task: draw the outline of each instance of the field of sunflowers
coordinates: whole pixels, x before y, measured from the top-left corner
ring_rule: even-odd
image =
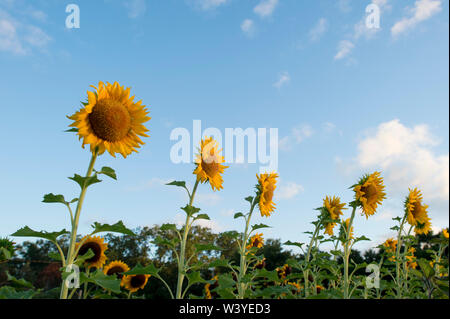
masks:
[[[44,291],[12,270],[18,250],[13,239],[21,237],[40,238],[41,247],[47,247],[48,257],[56,267],[52,272],[60,274],[59,287],[53,288],[53,297],[63,299],[145,299],[144,289],[156,281],[171,299],[427,299],[448,299],[449,288],[448,229],[444,229],[437,235],[429,237],[432,222],[428,215],[426,200],[418,188],[405,189],[404,210],[393,219],[391,229],[397,233],[396,237],[379,244],[378,258],[369,263],[355,260],[352,249],[355,244],[369,239],[359,235],[353,224],[356,218],[371,219],[387,197],[381,171],[369,172],[349,187],[354,199],[348,203],[335,196],[324,196],[322,207],[316,208],[317,216],[310,229],[304,229],[311,239],[306,243],[291,241],[282,244],[286,247],[296,246],[302,253],[277,264],[263,253],[266,243],[261,231],[270,225],[252,223],[252,217],[258,213],[270,222],[270,216],[276,212],[274,197],[279,177],[275,172],[256,175],[255,181],[247,181],[250,190],[255,184],[254,191],[242,196],[248,204],[248,211],[236,213],[233,218],[243,227],[238,231],[224,233],[224,243],[234,243],[236,259],[221,253],[229,247],[220,247],[213,241],[194,242],[195,221],[211,218],[196,206],[196,194],[199,187],[211,187],[211,191],[219,191],[223,188],[224,158],[217,142],[208,136],[202,139],[193,168],[193,188],[189,189],[185,181],[172,181],[166,187],[176,187],[186,193],[186,202],[181,205],[185,215],[185,225],[161,224],[151,243],[169,253],[175,265],[172,272],[166,271],[164,263],[146,260],[128,264],[108,252],[114,240],[125,238],[129,240],[139,235],[120,221],[114,224],[93,223],[92,233],[82,235],[77,230],[83,215],[83,203],[90,187],[102,181],[98,177],[117,179],[115,170],[101,165],[101,155],[108,153],[114,157],[119,154],[126,158],[143,146],[142,137],[148,137],[146,125],[150,118],[145,106],[130,96],[130,89],[115,83],[99,83],[88,95],[83,107],[68,118],[72,121],[69,131],[76,134],[82,142],[82,147],[89,145],[91,157],[84,175],[75,174],[70,179],[80,187],[79,198],[69,199],[58,193],[45,194],[42,202],[61,204],[66,208],[71,227],[57,232],[36,231],[26,226],[0,240],[0,299],[18,299],[41,298]],[[332,243],[333,249],[327,252],[320,247],[325,243]]]

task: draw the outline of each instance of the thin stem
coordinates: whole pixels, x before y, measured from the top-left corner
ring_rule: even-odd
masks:
[[[314,232],[311,238],[310,244],[309,244],[306,257],[305,260],[305,271],[303,272],[304,276],[305,288],[305,297],[308,297],[309,293],[308,291],[309,277],[309,264],[310,256],[313,244],[315,241],[317,236],[320,229],[321,223],[322,222],[318,221]]]
[[[84,200],[86,193],[87,187],[85,183],[82,188],[80,194],[72,225],[72,228],[68,254],[67,253],[66,265],[71,265],[76,256],[74,253],[76,241],[78,225],[81,211]],[[86,178],[90,177],[93,171],[95,162],[97,158],[98,154],[98,149],[95,149],[92,155],[86,174]],[[65,282],[63,280],[60,297],[62,299],[67,299],[68,293],[68,288]]]
[[[355,215],[357,205],[353,203],[353,208],[351,217],[346,232],[346,241],[344,247],[344,299],[348,299],[349,297],[349,276],[348,272],[349,264],[349,257],[351,252],[350,239],[351,229]]]
[[[395,258],[396,266],[396,271],[397,291],[397,298],[401,300],[402,292],[402,286],[400,270],[400,259],[399,261],[400,255],[400,250],[402,243],[402,233],[405,222],[407,217],[407,213],[405,212],[403,219],[402,219],[398,233],[397,245],[396,250],[396,260]]]

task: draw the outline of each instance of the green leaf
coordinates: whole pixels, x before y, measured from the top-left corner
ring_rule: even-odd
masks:
[[[176,186],[186,188],[186,182],[184,181],[175,181],[165,184],[171,186]]]
[[[254,197],[252,196],[248,196],[250,197],[246,197],[245,200],[249,202],[251,205],[253,202]]]
[[[44,195],[44,198],[42,202],[47,203],[57,203],[68,204],[65,200],[64,196],[62,195],[55,195],[52,193]]]
[[[93,184],[101,182],[102,181],[98,179],[97,174],[94,175],[89,177],[83,177],[77,174],[74,174],[74,177],[70,177],[68,178],[76,182],[77,182],[82,189],[86,187],[86,188]]]
[[[51,251],[48,254],[48,256],[52,259],[57,261],[61,261],[61,257],[60,253]]]
[[[178,230],[176,225],[174,224],[163,224],[162,226],[161,224],[160,230],[162,231],[166,231],[171,230],[176,231]]]
[[[126,275],[147,275],[158,276],[160,269],[154,266],[154,264],[149,264],[148,266],[144,267],[138,263],[134,268],[123,274]]]
[[[80,273],[80,283],[85,282],[89,282],[97,285],[103,288],[111,291],[115,293],[119,293],[121,292],[120,287],[120,282],[122,281],[118,280],[115,276],[109,276],[105,275],[101,269],[99,269],[94,273],[90,274],[88,278],[85,273]]]
[[[181,208],[183,210],[189,215],[187,216],[191,216],[199,212],[200,210],[200,208],[197,208],[193,206],[187,205],[186,206]]]
[[[160,236],[157,236],[152,243],[157,245],[164,246],[175,247],[175,242],[173,240],[169,240]]]
[[[288,241],[286,242],[282,245],[291,246],[296,246],[300,248],[303,248],[301,247],[305,244],[304,243],[294,242]]]
[[[79,266],[80,266],[87,260],[95,256],[94,252],[89,248],[87,252],[83,255],[81,256],[77,256],[76,261],[75,259],[75,264]]]
[[[58,232],[48,232],[44,231],[38,232],[33,230],[27,226],[25,226],[14,233],[10,236],[21,237],[33,237],[42,238],[55,242],[59,236],[66,234],[70,234],[71,233],[64,229]]]
[[[8,286],[2,286],[4,287],[0,287],[0,299],[32,299],[33,296],[37,294],[37,291],[32,290],[18,291],[17,291],[13,288]]]
[[[210,220],[210,217],[206,214],[200,214],[196,216],[195,219],[195,220],[202,219],[206,220]]]
[[[219,251],[223,250],[223,249],[219,247],[212,244],[195,244],[196,249],[197,251],[210,250],[215,250]]]
[[[63,131],[66,132],[78,132],[78,128],[70,128],[70,129]]]
[[[3,247],[0,247],[0,261],[3,261],[11,259],[12,255],[10,251],[7,249]]]
[[[263,224],[256,224],[252,226],[252,228],[251,232],[252,232],[258,229],[267,228],[271,228],[270,226]]]
[[[217,267],[227,267],[229,265],[229,261],[226,259],[217,259],[208,264],[208,268]]]
[[[115,180],[117,180],[117,176],[114,169],[104,166],[106,167],[102,167],[101,171],[97,172],[99,174],[103,174]]]
[[[11,287],[12,286],[16,288],[34,288],[32,284],[24,279],[18,279],[11,275],[10,275],[8,271],[6,271],[7,279],[7,281],[11,283]]]
[[[234,215],[234,219],[236,219],[240,217],[245,217],[243,213],[239,212]]]
[[[198,283],[206,283],[207,281],[201,277],[201,276],[200,272],[191,272],[187,274],[186,275],[187,279],[188,277],[189,285],[192,285]]]
[[[91,226],[95,229],[94,230],[91,234],[92,235],[96,233],[103,232],[111,232],[120,233],[132,236],[135,236],[135,233],[129,229],[125,227],[125,226],[122,221],[120,221],[115,224],[111,225],[107,224],[101,224],[97,222],[96,222]]]
[[[422,271],[422,272],[427,279],[429,279],[435,275],[435,271],[430,265],[428,261],[422,258],[418,260],[418,262],[419,266]]]

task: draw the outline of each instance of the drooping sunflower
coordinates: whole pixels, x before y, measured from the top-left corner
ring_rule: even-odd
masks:
[[[84,264],[88,268],[94,268],[100,269],[105,263],[107,258],[104,252],[108,249],[107,243],[105,243],[103,238],[96,236],[88,236],[83,237],[81,241],[77,243],[75,248],[78,252],[77,256],[82,256],[86,254],[90,248],[94,254],[94,256],[86,260]],[[80,243],[82,244],[80,248]]]
[[[328,214],[328,218],[333,220],[337,220],[343,213],[342,210],[347,208],[344,208],[345,204],[340,202],[340,198],[338,197],[333,196],[333,198],[326,196],[326,197],[323,201],[323,206],[327,212]],[[325,225],[325,233],[331,236],[335,233],[333,233],[333,229],[337,223],[333,222],[327,222]]]
[[[92,153],[98,146],[98,155],[103,154],[107,150],[114,158],[116,153],[120,153],[124,158],[133,152],[137,152],[136,148],[140,148],[144,143],[139,136],[148,137],[146,133],[149,130],[142,124],[150,120],[148,113],[141,101],[134,103],[134,96],[130,96],[130,88],[126,89],[115,81],[114,84],[99,82],[98,88],[92,86],[96,91],[94,92],[88,91],[88,102],[83,104],[83,108],[68,118],[74,121],[70,126],[78,129],[78,133],[79,139],[83,138],[82,148],[85,144],[89,144]]]
[[[216,292],[212,292],[210,291],[218,287],[218,276],[216,275],[210,280],[215,282],[213,284],[207,283],[204,288],[205,288],[205,299],[212,299],[217,296],[217,294]]]
[[[388,238],[383,244],[383,248],[384,246],[385,250],[392,253],[396,251],[397,241],[392,238]]]
[[[258,191],[259,198],[259,202],[258,204],[261,216],[269,217],[274,210],[276,205],[273,201],[273,197],[276,186],[278,175],[277,173],[272,173],[268,174],[255,175],[258,179],[258,183],[256,187]]]
[[[248,250],[252,248],[259,248],[263,247],[264,243],[264,239],[262,238],[263,234],[262,233],[258,233],[256,234],[250,238],[250,242],[247,246],[246,249]]]
[[[426,218],[422,221],[417,221],[417,223],[415,227],[414,228],[415,233],[418,234],[423,234],[425,235],[429,233],[430,230],[431,232],[431,220],[427,215]]]
[[[114,275],[118,277],[117,278],[121,279],[121,286],[123,286],[125,282],[124,283],[123,277],[125,276],[122,274],[130,270],[129,266],[125,263],[119,260],[116,260],[111,262],[106,266],[103,269],[104,274],[110,276]]]
[[[133,293],[139,290],[139,289],[143,289],[146,285],[151,275],[144,274],[141,274],[137,275],[125,275],[123,276],[121,285],[125,287],[126,289],[132,293]]]
[[[224,157],[220,155],[221,150],[218,149],[218,145],[216,141],[211,137],[207,137],[201,140],[200,153],[197,155],[195,160],[196,168],[193,173],[197,175],[197,181],[201,181],[203,183],[208,181],[212,187],[213,191],[222,189],[223,180],[222,175],[224,171],[229,166],[225,166],[221,163],[224,163]]]
[[[375,213],[377,208],[382,202],[386,197],[386,193],[384,192],[385,186],[379,172],[373,172],[375,173],[364,175],[356,185],[352,186],[355,193],[355,198],[358,204],[362,209],[366,217],[367,218]]]
[[[447,239],[449,239],[449,234],[447,229],[443,229],[442,232],[443,236]]]
[[[410,225],[416,226],[418,222],[424,223],[428,217],[427,209],[428,205],[423,205],[423,197],[419,189],[415,188],[413,189],[409,189],[409,194],[405,201],[405,208],[407,215],[407,220]]]

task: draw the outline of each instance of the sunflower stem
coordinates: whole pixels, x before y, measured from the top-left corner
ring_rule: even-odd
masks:
[[[66,259],[66,266],[70,266],[73,262],[77,254],[74,254],[77,234],[78,225],[81,211],[84,200],[86,193],[87,187],[85,183],[81,190],[74,218],[72,223],[72,227],[69,246],[69,250]],[[91,176],[94,168],[94,165],[98,155],[98,147],[92,154],[90,162],[87,171],[85,178],[89,178]],[[68,295],[68,286],[65,280],[63,280],[62,285],[60,296],[60,299],[67,299]]]
[[[350,242],[350,238],[352,226],[355,215],[357,205],[354,203],[352,204],[353,208],[352,213],[346,233],[346,241],[344,247],[344,299],[349,299],[349,276],[348,272],[349,266],[349,258],[351,251]]]
[[[313,244],[314,243],[320,229],[321,223],[322,225],[321,221],[318,221],[310,242],[306,256],[305,261],[305,271],[303,272],[304,276],[305,290],[305,297],[308,297],[309,293],[308,291],[309,277],[309,262],[312,248]]]
[[[191,215],[187,214],[184,228],[183,233],[183,237],[182,239],[180,253],[178,267],[178,275],[176,295],[176,299],[182,299],[182,292],[186,263],[185,265],[186,251],[186,244],[188,235],[190,228],[190,221]],[[197,179],[190,197],[189,206],[193,207],[192,206],[197,188],[199,184],[200,179]]]
[[[403,228],[407,217],[407,213],[406,211],[402,220],[399,228],[397,241],[396,254],[395,263],[396,261],[396,271],[397,291],[397,298],[400,299],[402,298],[402,286],[400,270],[400,259],[399,261],[400,255],[400,250],[402,243],[402,234]]]

